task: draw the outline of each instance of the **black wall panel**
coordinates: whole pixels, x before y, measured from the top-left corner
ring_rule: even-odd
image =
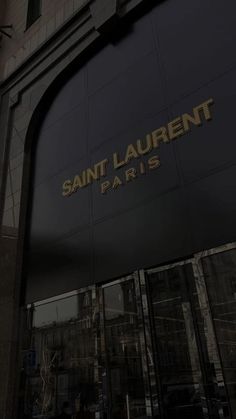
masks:
[[[29,234],[27,300],[33,301],[81,287],[120,276],[139,268],[145,268],[186,256],[198,251],[236,240],[236,158],[235,133],[236,65],[234,57],[236,38],[236,6],[234,0],[229,0],[226,6],[222,1],[202,0],[166,0],[130,27],[129,32],[120,40],[108,45],[99,52],[65,84],[55,99],[42,125],[37,144],[32,199],[32,214]],[[186,112],[191,113],[193,107],[212,97],[215,103],[212,107],[212,121],[203,123],[203,127],[194,127],[188,134],[168,144],[163,144],[141,160],[146,161],[151,156],[158,154],[161,163],[160,167],[104,195],[100,194],[100,182],[96,182],[68,197],[62,197],[62,183],[103,159],[109,158],[107,178],[111,180],[116,175],[124,178],[124,169],[138,166],[138,160],[132,161],[124,168],[114,171],[110,162],[113,152],[124,153],[128,145]]]

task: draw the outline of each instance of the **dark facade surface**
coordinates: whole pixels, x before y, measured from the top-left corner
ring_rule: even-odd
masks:
[[[236,166],[235,128],[236,64],[234,54],[236,39],[236,6],[233,0],[224,3],[219,0],[165,0],[161,1],[129,0],[88,0],[20,66],[15,68],[1,84],[0,144],[0,417],[6,419],[39,418],[46,419],[58,417],[64,402],[75,419],[236,419],[236,275]]]
[[[168,1],[158,5],[130,27],[128,34],[99,50],[62,88],[56,97],[42,125],[36,147],[35,174],[32,190],[32,215],[29,250],[31,269],[28,277],[27,300],[31,301],[117,277],[141,268],[146,268],[190,255],[196,252],[234,241],[236,237],[236,227],[234,111],[234,99],[236,90],[233,48],[235,43],[235,7],[232,2],[226,9],[219,1],[212,7],[211,0],[190,4],[186,1],[179,3]],[[121,160],[125,155],[127,146],[141,139],[145,144],[146,135],[187,112],[192,115],[193,108],[210,98],[214,100],[211,110],[211,121],[204,120],[201,127],[191,126],[191,131],[168,144],[162,144],[148,155],[132,160],[124,167],[114,170],[112,163],[113,153],[118,153]],[[107,176],[67,197],[62,196],[62,183],[104,159],[108,159]],[[140,160],[147,166],[148,158],[158,154],[161,166],[143,175],[139,173]],[[109,186],[106,194],[101,194],[101,183],[108,180],[112,184],[117,175],[123,184],[115,189]],[[125,182],[125,170],[135,167],[138,173],[136,180]]]

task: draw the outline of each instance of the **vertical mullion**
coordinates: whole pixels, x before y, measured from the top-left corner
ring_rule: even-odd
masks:
[[[184,284],[185,292],[188,301],[182,303],[186,327],[189,326],[189,330],[187,334],[187,328],[186,333],[188,339],[190,339],[191,343],[189,342],[190,359],[192,357],[194,361],[190,360],[195,363],[197,359],[198,367],[197,365],[196,370],[198,370],[197,379],[199,388],[199,392],[201,396],[202,401],[207,399],[205,391],[205,375],[204,362],[202,358],[202,351],[197,319],[196,313],[196,309],[194,305],[194,285],[193,287],[194,275],[192,261],[191,263],[181,266],[180,275],[182,279],[182,283]],[[207,406],[202,405],[202,410],[204,418],[207,419],[210,417],[210,410],[207,402]],[[191,265],[191,274],[189,279],[184,268]]]
[[[146,285],[145,276],[144,271],[139,271],[134,274],[135,287],[137,302],[137,306],[139,318],[139,323],[141,351],[143,368],[143,374],[145,390],[146,411],[147,417],[160,417],[160,411],[159,402],[157,396],[157,389],[155,372],[153,348],[151,336],[150,320],[148,307]]]
[[[210,417],[216,417],[222,419],[228,417],[224,415],[222,400],[223,393],[226,393],[225,383],[223,375],[223,371],[220,358],[216,336],[208,296],[203,270],[199,256],[195,256],[193,263],[192,261],[195,282],[201,315],[204,322],[204,339],[205,337],[207,355],[211,366],[211,375],[209,369],[204,373],[206,374],[207,386],[214,386],[214,398],[211,394],[207,396],[210,409]],[[205,359],[203,363],[207,363]]]

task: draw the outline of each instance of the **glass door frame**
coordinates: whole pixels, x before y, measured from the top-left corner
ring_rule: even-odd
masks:
[[[135,271],[133,274],[119,278],[119,279],[106,283],[98,287],[100,295],[100,300],[102,303],[103,311],[100,311],[101,321],[101,329],[103,345],[106,349],[105,322],[105,314],[104,310],[105,306],[104,295],[104,290],[109,287],[130,281],[134,281],[134,289],[136,300],[137,311],[139,327],[139,339],[141,351],[141,358],[143,377],[146,414],[147,419],[157,417],[157,412],[159,408],[157,396],[156,384],[154,372],[154,365],[153,348],[151,338],[150,320],[148,306],[147,302],[146,283],[144,271]],[[110,400],[111,398],[111,389],[109,389]],[[109,368],[107,364],[107,370],[109,376]],[[109,378],[109,386],[111,386],[110,377]],[[107,419],[111,419],[109,415]],[[107,358],[105,362],[107,363]]]
[[[230,409],[230,401],[227,392],[227,388],[225,384],[224,373],[217,339],[215,329],[214,322],[212,316],[212,312],[209,300],[207,287],[202,266],[202,258],[231,250],[236,249],[236,242],[235,242],[200,252],[187,259],[153,268],[139,271],[139,275],[143,278],[143,283],[146,281],[145,287],[148,288],[148,276],[151,274],[173,269],[173,268],[190,264],[192,267],[193,274],[197,291],[200,309],[202,315],[205,323],[204,332],[209,360],[215,367],[216,373],[215,380],[215,384],[217,395],[217,408],[212,408],[211,400],[207,399],[207,410],[204,411],[204,416],[206,419],[214,418],[225,419],[230,417],[224,415],[223,408],[223,398],[222,394],[224,390],[228,400],[229,411]],[[208,378],[206,372],[202,355],[201,343],[197,335],[198,351],[202,373],[205,378],[203,385],[206,386]],[[150,324],[151,313],[152,311],[149,293],[146,289],[146,295],[148,296],[145,310]],[[161,395],[161,386],[159,380],[158,366],[155,362],[156,378],[157,376],[156,386],[159,390],[159,394]],[[160,417],[164,417],[162,402],[160,396],[159,401],[159,407]],[[154,347],[156,345],[154,335],[152,339]],[[195,330],[196,335],[200,334]],[[205,391],[203,391],[203,396],[204,398]],[[194,318],[195,317],[194,310],[193,311]],[[150,327],[150,331],[154,328]]]
[[[30,304],[26,305],[28,310],[33,307],[90,291],[92,294],[92,298],[91,302],[94,315],[93,322],[93,327],[96,350],[94,356],[96,359],[94,372],[97,378],[99,398],[98,402],[101,406],[100,413],[100,418],[103,418],[102,404],[104,395],[101,383],[101,378],[104,372],[103,365],[107,366],[106,370],[109,375],[109,369],[107,361],[107,351],[105,331],[104,304],[104,290],[108,287],[126,282],[132,280],[134,284],[134,290],[136,299],[139,329],[139,338],[141,350],[141,359],[143,375],[145,404],[147,418],[164,418],[164,414],[162,405],[161,388],[158,371],[158,366],[154,357],[156,343],[152,326],[151,308],[150,301],[148,281],[148,276],[153,273],[161,272],[172,269],[176,267],[191,264],[201,313],[204,320],[204,334],[209,360],[215,367],[216,372],[215,381],[215,386],[217,390],[217,416],[213,411],[211,407],[211,400],[207,401],[207,410],[205,413],[205,419],[225,419],[223,408],[223,389],[226,393],[230,410],[230,401],[227,392],[227,386],[225,385],[224,372],[212,314],[212,310],[209,301],[208,292],[203,270],[202,259],[205,257],[236,249],[236,242],[228,244],[204,251],[198,252],[191,257],[184,260],[149,269],[140,269],[131,274],[109,282],[96,284]],[[200,360],[201,370],[207,381],[207,375],[201,353],[202,349],[200,343],[198,343],[198,349]],[[109,406],[110,399],[109,394],[112,389],[108,388],[107,407],[108,419],[110,419]]]
[[[199,252],[194,255],[194,270],[197,281],[199,288],[204,287],[206,291],[205,292],[207,296],[207,301],[201,301],[202,305],[209,313],[209,324],[212,328],[212,335],[214,335],[215,344],[217,348],[218,359],[214,361],[218,362],[219,367],[217,377],[217,385],[219,389],[219,394],[221,393],[220,389],[224,388],[227,398],[230,418],[233,418],[231,406],[231,401],[228,393],[228,389],[226,384],[226,380],[224,376],[224,371],[219,345],[215,328],[215,325],[213,317],[213,311],[211,307],[210,299],[208,297],[209,293],[207,285],[203,268],[203,262],[202,262],[205,257],[208,257],[222,253],[232,250],[236,250],[236,242],[234,241],[220,246]],[[221,413],[221,418],[225,418],[222,407]]]

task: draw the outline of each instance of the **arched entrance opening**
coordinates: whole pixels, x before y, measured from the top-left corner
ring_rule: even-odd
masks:
[[[221,242],[220,232],[216,231],[211,218],[206,218],[203,212],[199,214],[191,203],[191,218],[188,213],[186,190],[180,174],[181,156],[188,148],[188,157],[197,159],[198,131],[206,141],[204,130],[210,119],[208,96],[191,103],[190,109],[181,109],[181,115],[176,122],[165,102],[164,84],[158,58],[155,35],[150,28],[150,20],[155,17],[146,16],[138,22],[132,33],[117,46],[108,45],[67,80],[52,103],[40,128],[32,179],[32,201],[29,232],[26,250],[26,286],[27,324],[23,352],[22,387],[22,413],[29,414],[36,418],[49,418],[58,415],[62,407],[77,417],[89,417],[98,419],[141,419],[148,418],[175,419],[192,417],[217,419],[234,417],[227,396],[234,405],[234,384],[229,366],[234,364],[234,334],[228,304],[236,286],[225,266],[230,265],[230,273],[235,272],[235,244],[217,249]],[[225,335],[223,315],[227,317],[227,336],[233,339],[227,341],[232,355],[229,364],[221,341]],[[212,209],[210,198],[203,190],[196,188],[195,203],[202,201]],[[215,289],[213,282],[218,268],[226,272],[225,282],[218,280],[219,294]],[[199,235],[196,227],[199,216],[208,233]],[[214,246],[212,251],[201,255],[200,250]],[[198,154],[198,169],[202,159]],[[179,150],[176,144],[182,144],[183,149]],[[220,217],[216,209],[215,221]],[[198,111],[200,105],[202,121]]]

